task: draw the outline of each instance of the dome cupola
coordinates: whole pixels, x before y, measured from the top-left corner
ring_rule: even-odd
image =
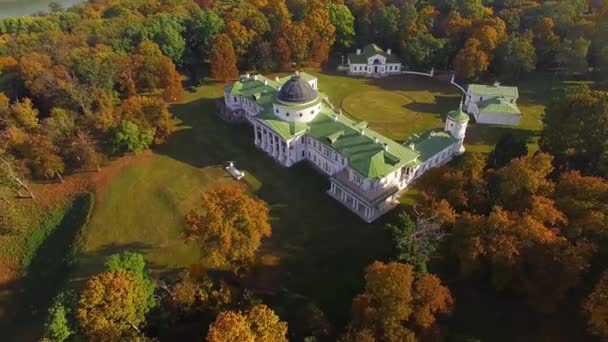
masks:
[[[314,90],[310,84],[299,76],[300,75],[295,75],[285,82],[281,88],[277,96],[277,100],[282,103],[288,105],[296,105],[308,103],[316,100],[318,95],[316,90]]]

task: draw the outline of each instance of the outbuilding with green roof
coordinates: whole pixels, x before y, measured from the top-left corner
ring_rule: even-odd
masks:
[[[369,44],[361,49],[357,49],[355,53],[351,53],[347,55],[347,65],[345,68],[350,75],[358,75],[372,77],[378,77],[387,76],[393,74],[400,74],[402,66],[399,58],[392,53],[391,49],[384,50],[375,44]]]

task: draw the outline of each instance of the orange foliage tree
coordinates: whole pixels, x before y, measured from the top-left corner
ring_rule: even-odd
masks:
[[[263,238],[271,236],[271,227],[269,219],[269,208],[265,202],[248,194],[245,185],[234,185],[224,186],[203,194],[202,200],[201,211],[192,211],[185,217],[185,237],[187,241],[193,241],[200,244],[204,253],[208,256],[211,261],[220,264],[228,263],[237,266],[251,262]]]
[[[604,271],[600,279],[594,288],[592,292],[583,303],[583,309],[588,316],[588,326],[590,332],[603,338],[608,338],[608,271]]]
[[[235,53],[232,42],[228,36],[224,34],[217,34],[212,39],[212,45],[210,57],[211,69],[211,75],[214,79],[225,81],[237,78],[238,76],[237,62]]]
[[[234,341],[253,342],[257,341],[280,342],[287,341],[287,323],[280,321],[280,318],[269,308],[265,305],[257,305],[247,312],[242,312],[228,311],[220,313],[217,318],[211,325],[206,338],[206,342],[229,342]]]
[[[483,49],[482,43],[477,39],[471,38],[467,40],[464,46],[455,57],[453,62],[455,70],[459,76],[465,79],[474,79],[487,70],[490,63],[490,57]]]
[[[354,298],[352,306],[352,314],[351,333],[354,337],[358,335],[367,336],[372,335],[379,340],[394,341],[403,341],[415,339],[416,334],[423,332],[434,324],[436,315],[448,313],[453,303],[449,289],[441,284],[440,280],[435,275],[425,274],[418,279],[415,278],[413,265],[397,263],[384,263],[376,261],[366,269],[365,280],[365,292]]]

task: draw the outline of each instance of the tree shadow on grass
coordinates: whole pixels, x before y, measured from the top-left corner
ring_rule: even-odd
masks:
[[[0,326],[0,330],[5,331],[3,337],[10,341],[36,340],[42,333],[43,322],[52,300],[64,287],[68,279],[68,275],[73,269],[75,262],[79,234],[88,217],[92,198],[86,195],[76,199],[60,222],[39,247],[27,268],[24,277],[8,286],[7,291],[14,291],[13,300],[14,313],[11,319],[4,319]]]
[[[418,113],[426,114],[427,113],[431,113],[435,115],[443,120],[446,116],[449,111],[454,110],[458,108],[458,99],[452,96],[448,96],[436,95],[433,103],[423,103],[414,101],[405,105],[404,107],[409,110]]]

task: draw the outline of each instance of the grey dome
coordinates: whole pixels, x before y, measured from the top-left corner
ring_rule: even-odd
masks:
[[[299,75],[295,75],[288,80],[281,88],[277,98],[279,101],[291,104],[300,104],[309,102],[314,101],[317,97],[317,91],[312,88],[309,83],[302,79]]]

